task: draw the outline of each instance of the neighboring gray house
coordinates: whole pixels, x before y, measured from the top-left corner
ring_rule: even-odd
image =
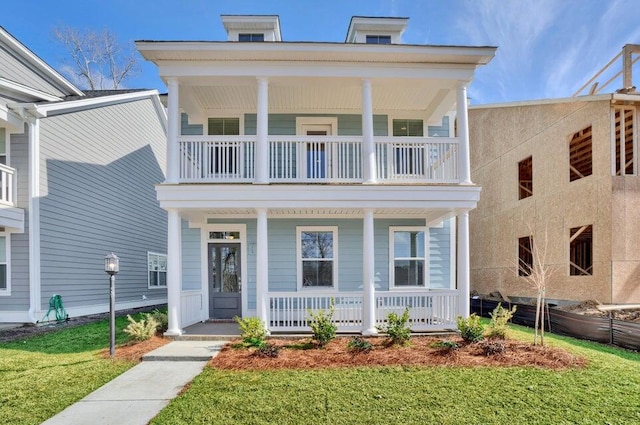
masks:
[[[109,298],[108,279],[103,266],[105,255],[114,251],[120,258],[120,270],[116,282],[117,310],[166,302],[166,212],[159,208],[153,185],[163,182],[166,147],[166,114],[156,91],[118,91],[82,92],[0,27],[0,322],[34,322],[42,319],[52,295],[61,294],[68,315],[75,316],[108,311]]]

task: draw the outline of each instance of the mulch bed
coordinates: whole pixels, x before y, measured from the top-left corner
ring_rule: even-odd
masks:
[[[336,368],[358,366],[388,366],[392,365],[415,366],[532,366],[557,370],[585,366],[586,360],[571,354],[564,350],[557,348],[535,346],[521,341],[503,340],[505,352],[501,354],[485,355],[481,343],[466,344],[459,338],[450,339],[460,344],[459,350],[449,351],[432,347],[434,343],[443,339],[432,337],[417,336],[412,338],[408,346],[387,346],[383,337],[366,338],[375,348],[368,352],[354,353],[349,351],[347,345],[351,338],[341,337],[334,339],[324,349],[308,348],[311,344],[309,338],[296,340],[271,338],[269,342],[281,347],[277,358],[261,357],[255,354],[255,349],[238,348],[241,341],[233,341],[226,345],[218,355],[210,361],[211,366],[220,369],[243,370],[298,369]]]
[[[148,340],[139,342],[132,341],[122,345],[116,346],[114,358],[119,360],[140,361],[145,354],[171,342],[170,339],[159,336],[155,336]],[[109,349],[107,348],[100,353],[103,358],[109,358]]]

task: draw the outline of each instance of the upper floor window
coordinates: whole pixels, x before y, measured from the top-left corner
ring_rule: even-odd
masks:
[[[592,174],[592,127],[590,126],[575,133],[570,140],[569,149],[569,157],[570,181],[577,180]]]
[[[7,139],[6,132],[4,128],[0,127],[0,164],[3,164],[7,165]]]
[[[331,288],[335,287],[337,274],[336,259],[337,255],[337,227],[320,226],[320,227],[297,227],[298,269],[298,275],[299,287],[304,288]]]
[[[636,112],[635,108],[631,106],[623,106],[614,109],[615,129],[615,133],[613,142],[615,151],[615,162],[613,165],[614,175],[638,175],[637,164],[637,143],[634,139],[638,138],[634,128],[634,116]]]
[[[10,241],[9,234],[2,234],[0,237],[0,295],[10,295],[10,280],[8,267],[9,263]]]
[[[389,35],[366,35],[366,44],[391,44],[391,36]]]
[[[162,288],[166,287],[167,283],[167,255],[150,252],[148,252],[148,288]]]
[[[518,163],[518,183],[519,199],[523,199],[533,195],[532,168],[532,157],[528,157]]]
[[[208,135],[240,135],[240,122],[239,118],[208,118]]]
[[[413,137],[423,137],[423,121],[420,119],[393,119],[393,125],[392,123],[393,132],[393,136],[396,137],[408,136]]]
[[[238,40],[241,42],[263,42],[264,40],[264,34],[262,33],[240,33],[239,36]]]

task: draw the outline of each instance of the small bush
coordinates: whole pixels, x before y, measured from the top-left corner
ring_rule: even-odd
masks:
[[[387,334],[389,338],[389,343],[392,345],[404,345],[411,339],[411,332],[410,325],[408,325],[409,313],[408,308],[405,308],[403,315],[399,316],[395,313],[389,313],[387,317],[387,321],[386,325],[378,328],[381,331]]]
[[[365,353],[370,351],[374,348],[372,344],[367,340],[359,336],[355,336],[348,342],[347,347],[349,351],[356,353]]]
[[[484,326],[482,325],[480,317],[474,313],[465,319],[458,315],[457,321],[457,325],[461,335],[464,341],[469,342],[476,342],[481,341],[484,337]]]
[[[259,357],[263,357],[274,358],[278,357],[279,353],[280,347],[274,344],[269,343],[265,343],[257,347],[257,348],[252,355]]]
[[[335,338],[337,327],[332,321],[334,310],[333,299],[328,311],[320,310],[314,312],[310,309],[307,310],[310,317],[310,325],[313,335],[313,340],[316,341],[318,347],[321,348],[325,347],[328,342]]]
[[[506,335],[508,321],[513,317],[516,311],[517,306],[514,305],[511,310],[506,309],[502,307],[500,302],[490,315],[491,319],[489,326],[488,335],[489,338],[494,338],[505,339]]]
[[[450,340],[441,340],[434,342],[430,347],[435,348],[445,352],[449,352],[456,351],[460,348],[459,344],[454,341]]]
[[[156,309],[154,309],[150,314],[153,319],[155,319],[158,324],[157,330],[156,331],[157,333],[162,334],[167,331],[168,327],[168,315],[166,312]]]
[[[241,318],[236,316],[234,319],[239,325],[241,333],[242,342],[245,347],[262,347],[266,342],[267,331],[262,320],[257,317],[253,317]]]
[[[491,340],[483,341],[480,345],[481,349],[482,349],[485,356],[491,356],[502,355],[506,352],[506,347],[503,341],[493,339],[495,340]]]
[[[127,315],[127,320],[130,322],[124,330],[130,337],[132,339],[136,341],[143,341],[151,339],[156,333],[158,327],[158,323],[151,314],[143,314],[141,318],[137,321],[130,315]]]

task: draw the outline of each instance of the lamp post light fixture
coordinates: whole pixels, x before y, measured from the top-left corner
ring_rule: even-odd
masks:
[[[115,354],[115,276],[119,271],[119,259],[113,252],[106,256],[105,257],[105,272],[109,274],[110,290],[110,357],[113,358]]]

